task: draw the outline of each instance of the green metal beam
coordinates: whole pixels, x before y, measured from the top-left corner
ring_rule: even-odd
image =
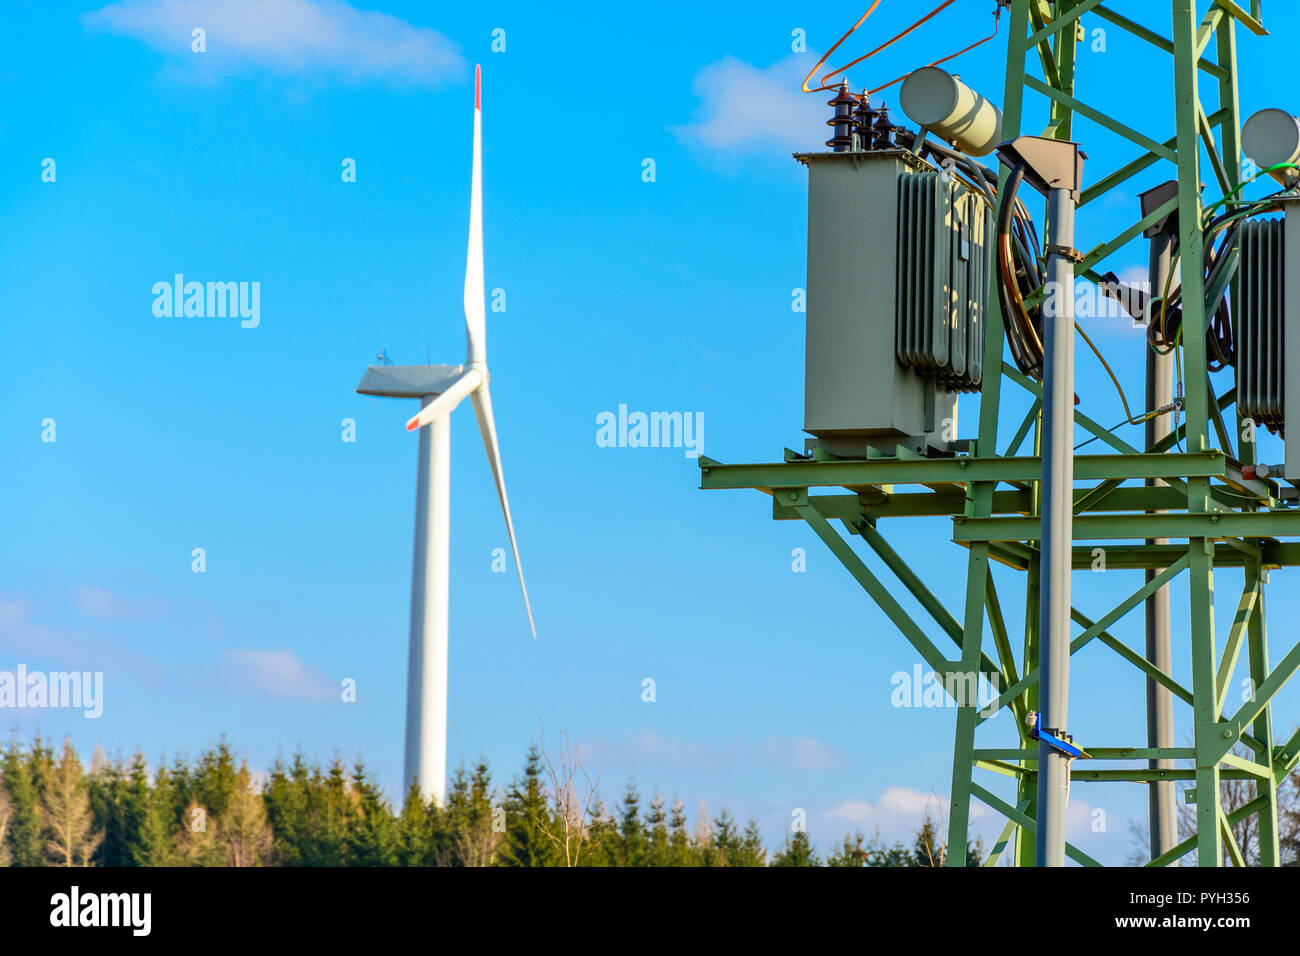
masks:
[[[1159,158],[1177,163],[1177,154],[1149,137],[1115,120],[1099,111],[1030,75],[1026,75],[1025,85],[1056,102],[1121,136]]]
[[[967,457],[910,459],[878,459],[755,464],[724,464],[702,456],[699,460],[702,489],[728,489],[751,488],[786,491],[816,487],[978,482],[983,481],[1036,481],[1041,478],[1042,464],[1040,457],[992,458]],[[1188,454],[1118,454],[1082,455],[1075,457],[1075,477],[1080,480],[1167,478],[1190,475],[1219,478],[1226,474],[1226,459],[1222,452],[1211,450]]]
[[[1084,189],[1081,193],[1080,202],[1081,207],[1091,202],[1159,161],[1161,157],[1153,153],[1145,152],[1133,160]],[[1230,117],[1229,110],[1219,109],[1208,117],[1211,127],[1218,126]],[[1178,141],[1175,135],[1164,141],[1161,145],[1168,149],[1173,149]]]
[[[1170,54],[1175,52],[1174,43],[1140,24],[1105,7],[1096,9],[1097,15],[1143,40]],[[1228,71],[1202,56],[1197,62],[1199,69],[1221,79],[1229,77]]]
[[[1177,697],[1189,704],[1193,704],[1193,696],[1188,690],[1170,676],[1151,663],[1143,656],[1138,654],[1106,630],[1097,633],[1097,639],[1110,648],[1139,670],[1147,677],[1166,688]],[[1093,629],[1097,624],[1072,607],[1072,619],[1086,629]]]
[[[807,522],[911,644],[934,672],[943,672],[946,668],[947,660],[885,587],[870,571],[850,546],[829,524],[824,517],[805,502],[801,507],[801,513]]]
[[[1284,512],[1197,513],[1090,515],[1077,516],[1072,523],[1074,540],[1093,540],[1139,538],[1207,538],[1300,536],[1300,509]],[[958,542],[993,541],[1038,541],[1041,524],[1034,518],[1006,517],[973,518],[955,515],[953,540]]]
[[[1036,824],[1026,813],[1008,804],[983,787],[972,782],[970,789],[972,794],[1008,819],[1013,821],[1024,830],[1033,830]],[[1085,866],[1100,867],[1100,863],[1067,841],[1065,849],[1066,856]]]
[[[810,500],[824,516],[834,519],[854,519],[864,516],[873,522],[884,519],[933,516],[950,517],[964,514],[969,500],[964,490],[932,492],[865,492],[861,494],[826,494],[810,496]],[[1187,496],[1167,487],[1131,485],[1118,487],[1106,497],[1106,510],[1117,512],[1184,508]],[[991,514],[1033,514],[1032,491],[998,491],[992,496]],[[775,520],[800,520],[797,511],[782,501],[779,495],[772,495],[772,515]],[[1074,494],[1076,503],[1088,496],[1093,489],[1076,487]]]
[[[1089,761],[1106,760],[1195,759],[1195,748],[1103,747],[1088,746]],[[978,748],[974,753],[975,759],[1008,761],[1034,759],[1038,752],[1036,748]]]
[[[985,861],[983,866],[988,867],[996,866],[1018,825],[1014,820],[1008,818],[999,836]],[[1022,800],[1016,807],[1017,813],[1024,814],[1029,807],[1029,800]]]
[[[1235,671],[1242,643],[1259,599],[1259,572],[1253,568],[1249,568],[1245,576],[1245,582],[1236,614],[1227,639],[1216,678],[1217,695],[1220,709],[1224,706],[1231,677]]]
[[[1198,835],[1194,833],[1165,853],[1146,864],[1147,867],[1158,867],[1167,865],[1190,852],[1198,846]],[[1260,797],[1227,814],[1228,825],[1233,825],[1260,811],[1262,805],[1266,803],[1266,798]],[[1218,861],[1214,861],[1211,865],[1218,865]]]
[[[1170,565],[1096,622],[1088,627],[1071,641],[1069,650],[1072,656],[1157,590],[1183,570],[1189,563],[1186,554],[1182,560]],[[1024,693],[1030,687],[1036,685],[1039,679],[1039,669],[1035,666],[1018,682],[1002,693],[997,700],[983,709],[980,715],[980,724],[991,718],[999,710]]]
[[[1104,0],[1082,0],[1078,5],[1066,13],[1059,15],[1034,33],[1026,42],[1031,46],[1036,46],[1052,37],[1077,20],[1086,13],[1099,6]]]

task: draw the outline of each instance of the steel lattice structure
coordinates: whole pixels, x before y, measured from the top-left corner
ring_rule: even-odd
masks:
[[[1300,760],[1300,733],[1276,741],[1270,703],[1300,665],[1300,643],[1270,666],[1263,597],[1270,570],[1300,563],[1300,529],[1300,512],[1283,504],[1278,484],[1253,476],[1255,444],[1241,439],[1251,425],[1238,416],[1234,433],[1224,421],[1236,389],[1217,396],[1206,368],[1206,341],[1195,334],[1186,337],[1186,420],[1170,436],[1146,448],[1135,447],[1076,409],[1075,426],[1110,448],[1105,454],[1079,454],[1075,459],[1073,567],[1089,568],[1095,547],[1104,546],[1108,570],[1155,569],[1149,581],[1095,621],[1075,608],[1071,655],[1097,641],[1192,710],[1193,747],[1090,746],[1071,771],[1076,781],[1189,781],[1194,795],[1196,833],[1147,865],[1164,865],[1194,850],[1200,866],[1244,862],[1230,826],[1248,816],[1257,817],[1261,864],[1279,863],[1277,788]],[[995,292],[991,299],[985,339],[986,372],[980,400],[979,431],[967,454],[937,459],[913,454],[843,461],[815,449],[809,457],[788,451],[782,463],[728,465],[701,457],[702,489],[754,488],[772,495],[774,519],[806,521],[937,675],[996,674],[1002,692],[995,706],[1012,710],[1020,739],[992,746],[978,733],[990,714],[972,700],[957,703],[947,863],[964,866],[972,800],[982,800],[1007,820],[986,863],[996,864],[1014,839],[1013,862],[1033,865],[1037,755],[1023,717],[1038,707],[1039,617],[1026,612],[1022,653],[1015,655],[989,562],[1023,571],[1025,607],[1035,608],[1038,600],[1041,459],[1033,453],[1040,425],[1041,385],[1004,361],[1005,330]],[[1098,282],[1097,265],[1176,211],[1183,262],[1202,261],[1202,175],[1224,196],[1242,182],[1236,46],[1239,29],[1263,36],[1259,0],[1246,9],[1231,0],[1210,0],[1202,17],[1194,0],[1170,0],[1172,36],[1113,11],[1104,0],[1011,0],[1002,136],[1009,140],[1021,131],[1026,91],[1050,100],[1050,123],[1041,135],[1070,140],[1076,115],[1140,149],[1135,159],[1101,177],[1092,169],[1079,203],[1081,210],[1160,162],[1176,169],[1178,195],[1082,257],[1075,274]],[[1175,101],[1147,109],[1158,118],[1173,114],[1175,134],[1161,142],[1120,122],[1075,91],[1076,49],[1084,13],[1101,19],[1149,45],[1158,69],[1173,61]],[[1180,684],[1109,632],[1158,588],[1180,575],[1187,579],[1189,631],[1178,652],[1190,654],[1191,687]],[[950,516],[953,541],[968,550],[964,607],[951,613],[879,530],[882,520]],[[1242,568],[1245,582],[1227,638],[1219,647],[1214,626],[1215,568]],[[1224,289],[1205,289],[1200,269],[1186,269],[1182,277],[1185,328],[1204,328]],[[1034,398],[1004,448],[998,443],[1004,389],[1024,389]],[[946,654],[891,593],[901,585],[957,650]],[[1228,707],[1228,685],[1244,648],[1255,691],[1253,699]],[[1229,814],[1222,805],[1221,780],[1253,779],[1257,797]],[[980,782],[989,771],[1017,780],[1015,804],[1002,800]],[[849,542],[856,534],[898,581],[889,584],[872,572]],[[1154,758],[1193,763],[1190,769],[1152,770]],[[1071,845],[1066,855],[1086,866],[1098,863]],[[1163,485],[1131,484],[1140,479],[1163,479]],[[1250,758],[1230,752],[1242,743]]]

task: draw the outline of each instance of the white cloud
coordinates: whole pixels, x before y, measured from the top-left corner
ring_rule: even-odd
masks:
[[[809,67],[817,61],[814,54],[793,54],[763,69],[729,56],[702,68],[693,80],[693,90],[701,101],[694,122],[672,129],[681,139],[718,151],[797,150],[819,149],[828,135],[824,121],[830,115],[825,94],[804,94],[800,87]]]
[[[845,800],[834,805],[825,813],[828,819],[846,821],[858,827],[877,827],[884,832],[897,831],[900,827],[917,828],[927,812],[946,821],[949,817],[950,801],[931,792],[924,792],[902,786],[891,786],[886,789],[875,803],[864,800]],[[971,819],[977,820],[989,814],[990,809],[976,801],[971,808]]]
[[[38,623],[33,619],[32,606],[20,598],[8,599],[0,594],[0,651],[17,658],[25,656],[38,661],[48,660],[71,665],[79,669],[87,662],[88,649],[80,640],[60,630]]]
[[[823,815],[826,820],[835,823],[846,823],[869,834],[877,831],[886,840],[901,839],[905,841],[918,830],[927,813],[938,823],[942,819],[945,829],[950,816],[950,801],[947,797],[902,786],[890,786],[873,802],[860,799],[845,800],[832,805]],[[1066,824],[1067,839],[1077,845],[1089,845],[1087,852],[1096,854],[1098,840],[1105,837],[1094,830],[1095,805],[1073,794],[1068,804]],[[999,829],[1006,819],[979,800],[972,800],[970,818],[973,824],[984,820],[984,826],[993,825]],[[991,846],[986,832],[986,849]],[[976,830],[972,827],[972,840]]]
[[[810,771],[829,769],[844,765],[844,758],[835,748],[820,740],[809,736],[795,739],[771,738],[762,742],[758,749],[760,756],[768,762],[797,770]]]
[[[23,662],[33,669],[50,662],[73,670],[103,670],[111,681],[132,678],[143,681],[156,688],[165,687],[168,675],[151,659],[137,655],[128,645],[129,635],[101,631],[86,625],[70,628],[42,623],[50,617],[49,607],[36,606],[21,597],[0,595],[0,654],[8,661],[7,668]],[[59,607],[64,603],[60,595]]]
[[[73,588],[74,603],[81,614],[85,617],[98,620],[143,620],[160,616],[165,609],[165,601],[157,598],[134,599],[128,598],[106,588],[95,586]]]
[[[1066,831],[1067,837],[1072,843],[1093,838],[1097,831],[1093,830],[1095,808],[1093,804],[1083,799],[1072,796],[1067,804],[1066,817]]]
[[[654,731],[636,733],[628,744],[615,744],[610,751],[611,758],[642,766],[647,764],[674,768],[715,769],[725,766],[762,766],[794,771],[819,771],[843,766],[846,762],[842,754],[828,743],[812,737],[791,738],[771,737],[754,742],[736,738],[725,744],[685,740],[675,737],[665,737]]]
[[[122,0],[82,15],[83,23],[90,29],[131,37],[178,58],[188,58],[198,68],[219,69],[247,65],[284,73],[325,73],[356,82],[372,80],[433,85],[457,76],[465,66],[455,44],[441,33],[383,13],[361,10],[342,0]],[[198,27],[206,32],[206,53],[191,52],[191,32]]]
[[[654,731],[636,733],[628,745],[615,744],[609,749],[615,759],[623,759],[636,764],[646,763],[672,767],[708,768],[734,763],[739,755],[739,748],[735,742],[728,748],[672,737],[665,737]]]
[[[4,633],[17,628],[26,618],[29,612],[29,604],[19,599],[9,600],[0,594],[0,633]]]
[[[244,689],[274,697],[305,700],[322,700],[331,698],[337,689],[335,683],[324,673],[303,663],[293,652],[286,648],[281,650],[249,649],[227,651],[222,656],[223,670],[228,681]]]

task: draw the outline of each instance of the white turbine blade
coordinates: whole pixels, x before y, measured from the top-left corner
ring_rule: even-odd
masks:
[[[533,639],[536,640],[536,631],[523,573],[505,485],[489,390],[486,382],[471,394],[482,436],[494,477],[520,582],[523,597]]]
[[[413,431],[448,414],[469,394],[483,382],[483,375],[477,369],[469,369],[449,386],[447,390],[438,395],[434,401],[423,407],[419,413],[408,420],[405,428],[409,431]]]
[[[484,271],[482,225],[481,142],[481,69],[476,64],[470,219],[463,302],[466,321],[468,360],[469,364],[481,364],[486,361]]]

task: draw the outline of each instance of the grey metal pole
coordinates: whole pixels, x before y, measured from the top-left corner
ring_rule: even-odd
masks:
[[[1166,674],[1172,673],[1169,585],[1165,585],[1150,595],[1145,603],[1146,657],[1149,662]],[[1177,842],[1176,792],[1174,781],[1152,782],[1149,788],[1150,851],[1153,859],[1170,850]],[[1169,748],[1174,745],[1172,693],[1148,677],[1146,684],[1147,730],[1148,747]],[[1167,406],[1173,400],[1173,356],[1158,354],[1149,347],[1146,352],[1146,409],[1150,411]],[[1149,278],[1152,297],[1162,294],[1171,266],[1171,252],[1175,229],[1169,223],[1150,238]],[[1170,416],[1162,415],[1151,419],[1144,425],[1147,448],[1173,431]],[[1173,770],[1173,759],[1162,758],[1148,761],[1152,770]],[[1148,569],[1144,577],[1149,582],[1159,573],[1159,569]],[[1147,479],[1146,486],[1164,486],[1165,482],[1159,479]],[[1147,545],[1169,544],[1169,539],[1148,539]]]
[[[1071,189],[1053,188],[1048,193],[1048,236],[1047,293],[1041,313],[1044,331],[1043,442],[1040,620],[1040,728],[1058,737],[1066,731],[1068,714],[1073,492],[1074,378],[1074,262],[1060,251],[1073,248],[1075,204]],[[1065,866],[1065,828],[1069,786],[1069,764],[1066,755],[1040,739],[1039,758],[1036,858],[1037,866]]]

